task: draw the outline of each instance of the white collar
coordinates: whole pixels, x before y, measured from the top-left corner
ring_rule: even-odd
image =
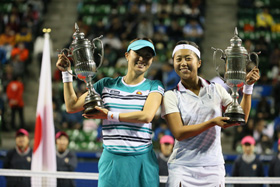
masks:
[[[186,91],[190,89],[185,88],[185,87],[182,83],[181,81],[180,81],[177,86],[177,89],[180,91]],[[204,79],[199,76],[198,76],[202,84],[201,88],[202,86],[202,88],[208,86],[210,83]]]
[[[145,83],[146,78],[145,78],[139,83],[135,85],[129,85],[126,83],[125,83],[124,79],[124,75],[121,80],[124,85],[128,87],[135,87],[141,85],[144,81]]]

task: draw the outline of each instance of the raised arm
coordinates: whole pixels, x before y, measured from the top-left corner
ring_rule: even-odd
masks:
[[[65,79],[64,81],[63,79],[64,85],[64,98],[66,107],[66,111],[70,113],[74,113],[83,110],[84,101],[86,96],[87,96],[87,92],[82,95],[79,97],[78,98],[73,87],[72,81],[70,80]],[[66,72],[71,70],[70,64],[71,66],[71,64],[68,58],[63,54],[59,54],[58,56],[58,60],[55,66],[67,76],[73,76],[68,73]]]
[[[259,69],[255,67],[247,74],[246,79],[246,85],[244,85],[243,94],[244,92],[240,105],[242,108],[244,112],[245,116],[245,121],[247,122],[251,108],[251,96],[253,88],[253,84],[260,78],[259,71]]]

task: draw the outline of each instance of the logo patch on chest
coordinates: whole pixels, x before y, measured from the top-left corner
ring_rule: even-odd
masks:
[[[142,95],[142,92],[141,91],[137,91],[136,94],[138,95]]]
[[[116,90],[110,90],[110,94],[114,94],[119,95],[120,93],[120,91]]]

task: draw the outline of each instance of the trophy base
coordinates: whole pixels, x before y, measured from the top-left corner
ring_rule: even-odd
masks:
[[[99,112],[98,110],[97,110],[93,107],[89,107],[87,108],[82,112],[85,114],[95,114]]]
[[[231,119],[229,120],[224,121],[227,122],[229,126],[233,124],[245,125],[245,115],[241,113],[225,113],[225,117],[229,117]]]
[[[103,103],[99,95],[95,94],[91,94],[93,95],[88,95],[85,99],[84,109],[83,113],[86,114],[95,114],[100,112],[96,109],[95,110],[95,106],[101,107],[105,107],[103,105]]]

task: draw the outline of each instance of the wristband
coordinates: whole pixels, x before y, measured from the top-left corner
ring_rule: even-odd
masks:
[[[72,74],[72,70],[69,70],[69,72],[67,71],[63,71],[62,73],[62,77],[63,83],[72,82],[73,82],[73,76],[70,74]]]
[[[113,112],[109,111],[107,115],[107,119],[110,121],[120,122],[119,121],[119,114],[121,113],[117,112]]]
[[[243,92],[244,94],[248,94],[251,95],[253,91],[253,88],[254,84],[250,85],[245,84],[243,87]]]

